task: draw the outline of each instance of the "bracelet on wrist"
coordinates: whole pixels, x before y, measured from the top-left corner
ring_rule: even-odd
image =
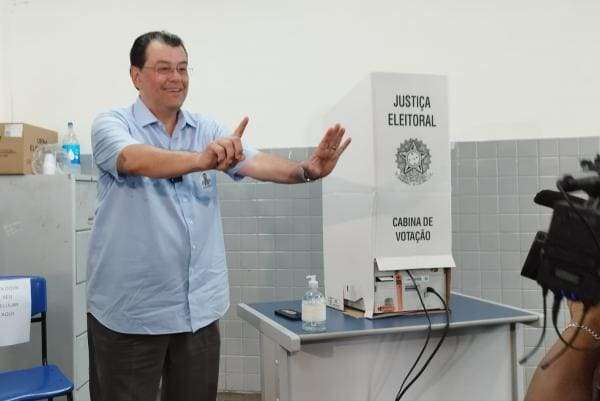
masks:
[[[597,341],[600,341],[600,336],[597,332],[585,325],[577,323],[572,321],[565,328],[565,329],[570,328],[575,328],[583,330],[585,332],[591,336]]]
[[[309,183],[317,180],[319,178],[314,178],[310,177],[306,169],[302,166],[300,166],[300,167],[302,171],[302,178],[304,183]]]

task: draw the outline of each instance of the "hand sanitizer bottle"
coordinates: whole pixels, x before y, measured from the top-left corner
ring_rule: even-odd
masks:
[[[316,275],[310,275],[306,277],[308,279],[309,289],[302,298],[302,329],[309,332],[320,332],[326,330],[326,307],[325,298],[318,290],[318,282],[316,279]]]

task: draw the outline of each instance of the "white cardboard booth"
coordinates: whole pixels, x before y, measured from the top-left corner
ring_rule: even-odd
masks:
[[[451,251],[451,197],[450,146],[448,130],[447,80],[442,76],[392,73],[371,73],[345,96],[326,117],[326,124],[341,123],[353,140],[330,176],[323,181],[323,225],[325,294],[329,306],[342,310],[347,306],[363,311],[368,318],[389,313],[405,313],[422,309],[415,288],[421,288],[427,309],[440,309],[444,307],[435,295],[425,293],[426,287],[432,287],[447,301],[450,291],[450,268],[455,266]]]

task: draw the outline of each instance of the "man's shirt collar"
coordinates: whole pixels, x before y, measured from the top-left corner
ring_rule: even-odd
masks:
[[[143,127],[150,125],[159,121],[157,118],[149,109],[144,103],[140,97],[138,97],[133,107],[133,114],[136,121]],[[193,127],[197,129],[197,123],[187,111],[180,109],[176,126],[180,126],[182,123],[183,118],[184,123]]]

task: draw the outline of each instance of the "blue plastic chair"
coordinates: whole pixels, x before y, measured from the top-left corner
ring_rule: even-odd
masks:
[[[0,401],[53,400],[54,397],[66,396],[68,401],[74,400],[72,394],[74,387],[73,383],[54,365],[48,365],[47,360],[46,315],[47,308],[46,285],[46,280],[41,277],[9,276],[11,277],[0,277],[0,281],[22,278],[30,278],[31,284],[31,323],[41,323],[42,339],[42,365],[28,369],[23,370],[0,372]]]

